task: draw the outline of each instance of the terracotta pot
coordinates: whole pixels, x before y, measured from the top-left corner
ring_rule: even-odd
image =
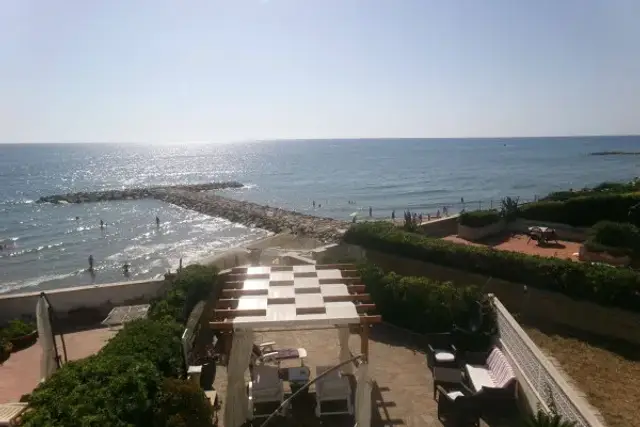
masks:
[[[35,330],[30,333],[19,337],[11,338],[9,341],[13,346],[12,353],[29,347],[37,342],[38,334],[37,330]]]

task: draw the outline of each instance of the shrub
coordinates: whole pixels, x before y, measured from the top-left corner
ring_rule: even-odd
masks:
[[[220,290],[218,282],[218,269],[214,266],[190,265],[178,273],[169,290],[160,298],[152,303],[149,312],[149,318],[156,319],[170,318],[175,321],[184,324],[194,306],[201,300],[205,300],[209,298],[214,294],[219,294]]]
[[[45,382],[39,385],[32,393],[29,401],[30,409],[24,416],[23,426],[30,427],[56,426],[61,427],[97,427],[101,426],[124,427],[150,425],[153,418],[153,401],[161,380],[158,372],[150,361],[143,358],[127,356],[109,357],[94,355],[82,360],[66,364]]]
[[[640,229],[632,224],[626,223],[619,223],[607,221],[603,221],[596,224],[590,229],[588,238],[584,245],[592,252],[606,252],[615,255],[627,255],[632,256],[640,252]]]
[[[634,205],[629,209],[628,216],[628,221],[633,224],[639,227],[640,227],[640,203],[639,203],[635,205]]]
[[[591,196],[603,193],[614,194],[631,193],[640,190],[640,181],[635,180],[627,183],[604,182],[592,188],[585,188],[575,191],[565,191],[553,192],[539,200],[542,201],[565,201],[576,197]]]
[[[420,333],[450,332],[456,324],[466,327],[475,321],[479,306],[478,305],[486,298],[480,288],[472,286],[457,286],[449,282],[442,282],[434,281],[424,277],[402,276],[392,272],[386,274],[379,268],[370,264],[363,264],[358,267],[360,275],[378,310],[385,320],[398,326]],[[479,329],[488,332],[495,331],[495,319],[489,316],[483,318],[484,322]]]
[[[211,427],[212,414],[212,408],[202,389],[196,384],[190,381],[170,378],[163,381],[162,386],[156,401],[154,413],[154,427]]]
[[[459,223],[464,226],[475,228],[483,227],[499,222],[501,219],[501,214],[496,210],[479,211],[470,211],[461,213],[459,217]]]
[[[344,238],[346,242],[360,245],[367,248],[471,272],[477,273],[556,292],[562,293],[572,298],[592,301],[603,305],[614,306],[640,312],[640,275],[634,271],[552,258],[542,257],[507,251],[503,251],[481,246],[462,245],[422,235],[404,232],[387,223],[373,222],[352,226],[345,234]]]
[[[627,193],[621,194],[604,192],[594,195],[574,197],[564,201],[543,201],[526,204],[520,210],[520,216],[524,219],[561,223],[579,227],[588,227],[605,220],[619,222],[627,222],[629,217],[629,211],[632,207],[640,202],[640,193]]]
[[[36,330],[36,326],[34,322],[29,322],[18,319],[14,319],[9,322],[8,325],[0,330],[0,334],[4,337],[9,340],[16,338],[22,337],[26,335],[30,334]]]
[[[81,361],[66,364],[32,393],[29,403],[32,408],[25,417],[25,426],[36,427],[50,426],[63,427],[127,427],[138,426],[161,427],[189,425],[202,426],[211,424],[210,408],[201,391],[197,393],[182,381],[176,380],[163,382],[163,378],[176,378],[184,375],[181,340],[182,324],[194,306],[217,289],[217,269],[203,266],[190,266],[183,270],[167,292],[152,305],[151,318],[129,322],[99,353]],[[204,418],[209,424],[203,424]]]
[[[181,338],[182,328],[180,324],[170,321],[155,321],[147,319],[141,319],[126,323],[124,328],[105,345],[100,353],[106,356],[113,356],[128,355],[148,359],[164,377],[181,377],[184,373]]]

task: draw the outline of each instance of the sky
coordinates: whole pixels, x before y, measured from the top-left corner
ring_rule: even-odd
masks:
[[[252,140],[309,138],[462,137],[640,134],[640,1],[634,0],[122,0],[3,0],[0,4],[0,142],[226,142]]]

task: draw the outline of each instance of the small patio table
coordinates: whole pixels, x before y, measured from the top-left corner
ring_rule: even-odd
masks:
[[[433,370],[433,388],[434,400],[437,393],[437,385],[457,385],[462,384],[463,378],[462,374],[462,370],[457,368],[449,368],[445,367],[435,366]]]

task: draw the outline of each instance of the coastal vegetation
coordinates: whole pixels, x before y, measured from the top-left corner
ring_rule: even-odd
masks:
[[[589,231],[588,238],[583,245],[591,252],[606,252],[615,256],[623,256],[625,255],[635,257],[640,253],[640,229],[634,225],[629,223],[620,223],[608,221],[601,221],[593,226]]]
[[[577,227],[589,227],[601,221],[628,222],[630,210],[640,203],[640,192],[629,193],[601,192],[590,195],[583,195],[576,197],[572,197],[562,201],[541,201],[523,205],[520,209],[519,216],[525,219],[566,224]]]
[[[564,294],[570,297],[594,302],[602,305],[622,308],[637,312],[640,312],[640,274],[630,269],[619,269],[601,265],[595,265],[554,258],[542,257],[507,251],[495,250],[489,247],[465,245],[404,231],[386,222],[370,222],[353,225],[344,236],[344,241],[370,249],[431,263],[498,278],[509,281]]]
[[[597,195],[602,193],[613,194],[617,194],[630,193],[640,191],[640,181],[636,179],[632,180],[632,181],[623,183],[615,182],[604,182],[592,188],[583,188],[579,190],[569,190],[554,192],[551,193],[545,197],[540,199],[540,201],[565,201],[572,198]]]
[[[211,425],[212,409],[202,390],[196,385],[186,380],[181,341],[181,333],[189,311],[197,303],[199,298],[206,299],[217,286],[217,268],[196,265],[187,267],[180,273],[162,297],[152,303],[149,318],[130,322],[98,353],[85,359],[65,364],[53,376],[36,388],[28,398],[30,409],[24,416],[23,426],[30,427],[55,425],[60,427],[93,426],[104,426],[125,427],[142,425],[154,427],[168,427],[189,426],[202,427]]]

